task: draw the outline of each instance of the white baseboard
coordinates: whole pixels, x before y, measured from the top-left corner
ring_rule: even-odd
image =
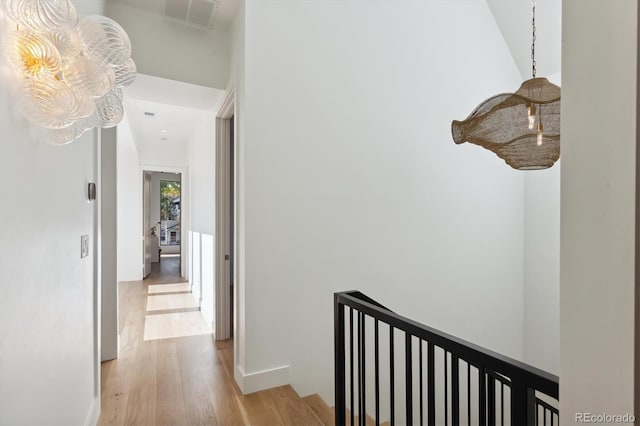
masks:
[[[91,405],[89,412],[85,421],[85,426],[94,426],[97,424],[100,414],[101,406],[100,401],[100,397],[94,399]]]
[[[283,366],[246,374],[240,366],[237,366],[235,370],[235,380],[243,394],[248,394],[263,390],[285,385],[290,384],[289,375],[289,366]]]

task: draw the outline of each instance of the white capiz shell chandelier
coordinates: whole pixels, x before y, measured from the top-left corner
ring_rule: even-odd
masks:
[[[73,4],[68,0],[0,0],[0,17],[3,23],[0,36],[4,53],[16,79],[17,106],[28,120],[43,131],[43,136],[46,142],[59,145],[69,143],[94,127],[107,128],[117,125],[123,119],[122,88],[134,82],[136,75],[136,66],[131,57],[131,43],[125,31],[114,20],[98,15],[79,17]]]

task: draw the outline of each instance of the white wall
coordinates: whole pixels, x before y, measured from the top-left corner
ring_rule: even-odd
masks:
[[[96,421],[99,410],[99,375],[100,329],[98,310],[93,304],[100,301],[100,289],[94,257],[97,204],[87,202],[86,193],[87,183],[97,181],[98,142],[97,131],[90,131],[79,140],[68,146],[49,146],[29,135],[28,125],[14,108],[15,100],[8,97],[9,82],[1,71],[0,82],[0,199],[0,223],[4,224],[0,239],[0,424],[83,424]],[[80,13],[100,13],[102,4],[98,0],[78,3]],[[89,234],[91,251],[89,257],[80,259],[80,236]]]
[[[99,255],[101,259],[101,361],[105,361],[117,358],[119,329],[118,324],[118,290],[117,267],[117,128],[101,129],[100,179],[97,191],[101,213],[100,221],[101,225],[100,240],[101,247]]]
[[[290,380],[300,394],[320,391],[326,400],[332,401],[332,292],[357,288],[395,310],[440,329],[519,359],[523,356],[523,265],[524,177],[487,151],[472,145],[455,146],[450,135],[450,120],[467,116],[485,97],[517,88],[521,77],[485,2],[333,2],[257,1],[246,1],[245,67],[241,153],[241,199],[246,217],[239,224],[246,265],[241,266],[239,315],[245,317],[245,360],[238,359],[239,373],[250,376],[275,367],[290,365]]]
[[[200,264],[201,270],[201,285],[202,291],[201,311],[207,323],[211,328],[211,330],[215,330],[215,292],[214,283],[215,279],[214,252],[214,239],[212,235],[206,234],[201,234],[201,260]]]
[[[528,172],[525,176],[525,196],[524,281],[524,358],[525,362],[555,374],[559,373],[560,317],[559,307],[560,227],[560,164],[556,163],[553,168],[542,171]]]
[[[115,20],[127,31],[132,42],[133,52],[132,56],[135,61],[139,72],[169,79],[223,89],[226,85],[228,77],[228,37],[226,31],[217,29],[206,31],[188,26],[165,18],[160,15],[114,1],[108,1],[106,7],[106,15]]]
[[[202,274],[201,263],[201,237],[200,233],[192,232],[191,260],[192,262],[191,269],[193,274],[189,278],[193,295],[196,300],[201,301],[202,294],[201,279]]]
[[[214,246],[215,211],[215,175],[214,171],[215,161],[215,112],[207,111],[201,111],[192,113],[196,116],[193,129],[189,138],[188,149],[190,180],[190,197],[192,201],[191,218],[191,231],[195,233],[194,245],[199,242],[198,252],[194,252],[192,267],[195,279],[191,281],[198,285],[196,290],[200,293],[201,301],[201,310],[207,322],[213,329],[215,310],[214,283],[215,269]]]
[[[117,203],[118,237],[118,281],[133,281],[142,279],[142,208],[141,181],[137,151],[129,124],[127,115],[117,127],[117,156],[118,160],[117,171],[118,199]]]
[[[215,121],[216,113],[207,111],[194,111],[193,115],[197,117],[188,142],[188,153],[191,187],[190,191],[192,200],[191,219],[191,226],[192,230],[210,235],[214,235],[215,219],[215,175],[214,171],[215,159]]]
[[[575,412],[617,414],[633,413],[634,393],[634,295],[636,164],[637,23],[638,17],[637,1],[631,0],[605,2],[594,0],[564,0],[563,5],[563,44],[561,212],[560,373],[560,424],[576,424]]]

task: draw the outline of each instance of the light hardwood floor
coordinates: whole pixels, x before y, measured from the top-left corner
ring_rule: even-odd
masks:
[[[119,284],[121,346],[119,358],[102,364],[102,410],[98,425],[300,425],[308,426],[333,424],[331,409],[320,400],[312,397],[309,404],[299,397],[289,385],[243,396],[233,379],[233,341],[215,342],[210,334],[145,341],[144,337],[146,310],[149,285],[155,285],[152,289],[157,292],[161,290],[157,285],[179,283],[176,267],[169,261],[163,265],[164,271],[155,270],[145,281],[125,282]],[[171,290],[180,289],[174,286]]]

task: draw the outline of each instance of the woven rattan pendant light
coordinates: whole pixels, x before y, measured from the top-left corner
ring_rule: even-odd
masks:
[[[519,170],[534,170],[550,168],[560,157],[560,88],[544,78],[536,78],[535,46],[536,36],[535,13],[536,2],[533,0],[532,39],[531,55],[532,61],[532,79],[525,81],[516,92],[497,95],[484,101],[463,121],[453,120],[452,125],[452,133],[455,144],[467,142],[479,145],[493,152],[505,161],[509,166]]]

